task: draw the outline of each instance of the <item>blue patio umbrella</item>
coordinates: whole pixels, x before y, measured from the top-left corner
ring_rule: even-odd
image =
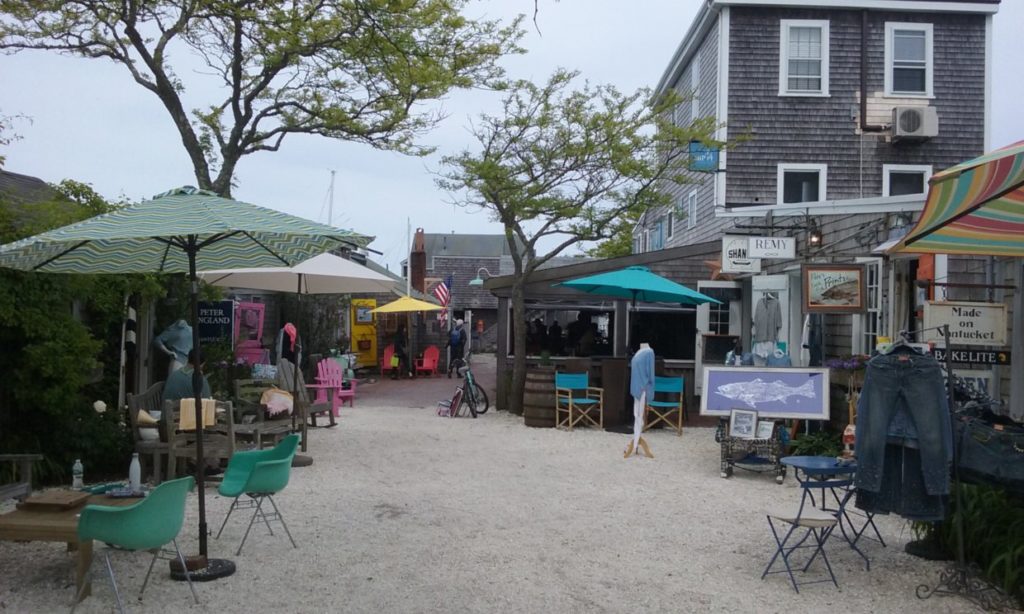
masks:
[[[720,301],[653,273],[645,266],[632,266],[623,269],[561,282],[553,285],[576,289],[587,293],[632,299],[634,308],[637,301],[650,302],[664,302],[695,306],[706,303],[720,304]]]

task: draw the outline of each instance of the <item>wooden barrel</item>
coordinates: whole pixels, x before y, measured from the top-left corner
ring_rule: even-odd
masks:
[[[555,426],[555,370],[551,367],[534,367],[527,371],[523,397],[524,423],[529,427],[551,428]]]

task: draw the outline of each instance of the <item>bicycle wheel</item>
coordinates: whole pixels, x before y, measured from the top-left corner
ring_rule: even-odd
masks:
[[[474,381],[472,386],[473,396],[476,401],[476,414],[483,414],[487,412],[489,408],[489,401],[486,392]]]
[[[470,413],[473,418],[477,418],[477,402],[474,395],[473,389],[469,387],[463,397],[463,401],[464,405],[468,408]]]

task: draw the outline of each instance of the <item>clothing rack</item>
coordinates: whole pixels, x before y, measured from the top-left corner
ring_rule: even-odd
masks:
[[[957,512],[956,519],[957,544],[956,562],[939,573],[939,581],[933,586],[922,584],[917,587],[915,592],[918,599],[926,599],[934,595],[960,595],[986,610],[1002,610],[1012,607],[1014,603],[1013,599],[980,577],[977,567],[966,563],[964,539],[964,517],[961,504],[961,484],[959,472],[959,453],[953,425],[953,472],[954,508]],[[912,342],[911,337],[927,331],[941,330],[943,338],[947,341],[944,356],[948,402],[948,410],[951,416],[956,413],[955,388],[951,348],[949,344],[949,324],[912,331],[900,331],[900,335],[905,341]]]

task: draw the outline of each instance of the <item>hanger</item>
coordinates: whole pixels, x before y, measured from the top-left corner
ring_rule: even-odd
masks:
[[[891,354],[898,349],[908,350],[918,354],[921,354],[920,350],[912,345],[909,338],[911,334],[905,330],[900,332],[896,340],[891,343],[889,347],[884,350],[882,354],[887,355]]]

